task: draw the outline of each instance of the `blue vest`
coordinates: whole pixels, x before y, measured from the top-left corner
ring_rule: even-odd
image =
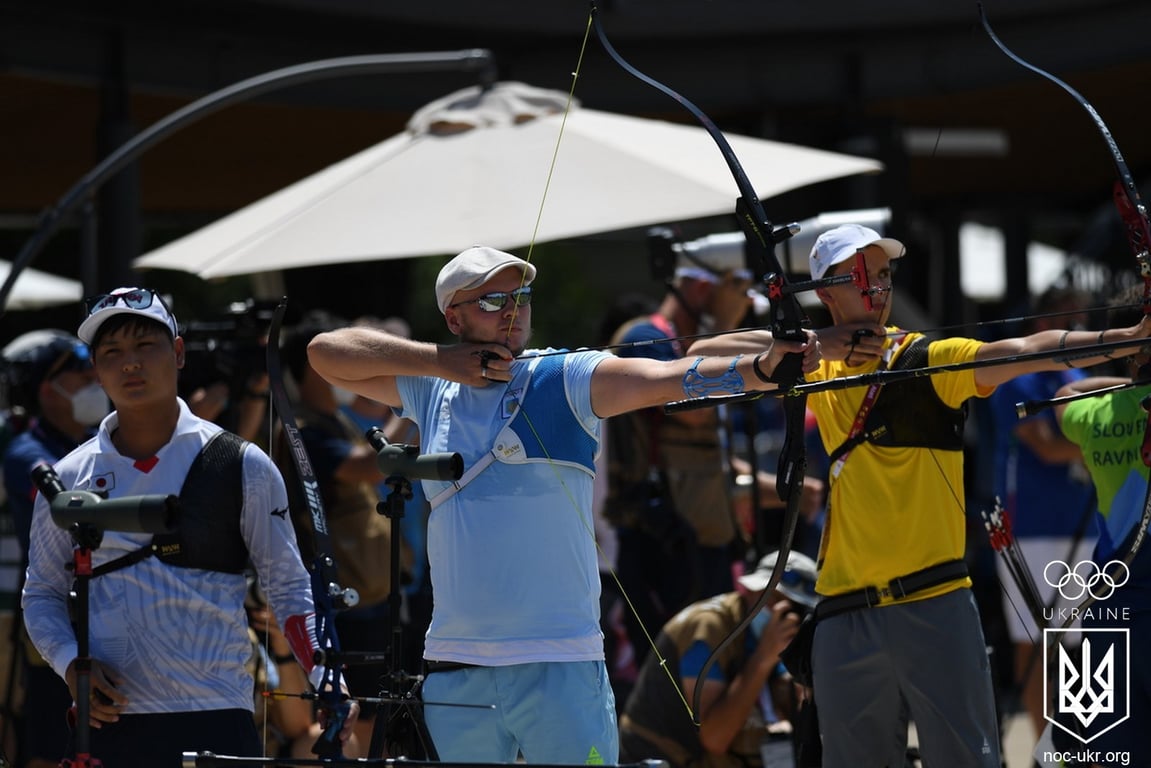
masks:
[[[526,383],[514,416],[498,435],[493,450],[497,460],[505,463],[556,462],[582,469],[592,476],[595,471],[594,463],[597,442],[576,417],[567,403],[564,387],[563,356],[536,357],[528,366]]]

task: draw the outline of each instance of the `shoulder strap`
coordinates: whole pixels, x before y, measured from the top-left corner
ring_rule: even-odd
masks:
[[[493,446],[468,468],[459,479],[452,482],[438,493],[428,499],[430,507],[433,510],[458,493],[501,456],[501,452],[497,446],[502,442],[500,438],[508,427],[506,423],[497,433],[493,441]],[[536,367],[544,357],[536,356],[528,362],[528,368],[522,389],[526,396],[530,381]]]
[[[874,390],[869,390],[855,421],[855,428],[846,440],[830,454],[829,459],[833,467],[842,468],[842,463],[850,451],[862,443],[874,439],[887,427],[883,425],[873,427],[867,423],[871,410],[882,394],[880,390],[883,385],[873,385]],[[891,370],[898,370],[923,367],[927,364],[929,340],[924,336],[920,336],[906,344],[889,366]],[[881,363],[880,369],[886,367]]]
[[[918,336],[907,345],[891,366],[893,370],[897,370],[926,367],[928,363],[928,349],[930,342],[926,336]]]
[[[221,430],[211,437],[198,454],[187,472],[180,494],[181,500],[204,495],[207,491],[214,500],[219,501],[219,489],[214,485],[222,475],[231,482],[242,482],[242,462],[238,461],[242,456],[247,441],[228,430]],[[233,494],[231,501],[240,501],[243,497]]]

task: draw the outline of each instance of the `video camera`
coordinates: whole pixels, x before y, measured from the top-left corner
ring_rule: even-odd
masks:
[[[224,381],[228,386],[229,397],[234,403],[243,397],[253,376],[266,372],[266,337],[277,302],[259,302],[253,299],[231,303],[224,313],[212,319],[190,321],[182,330],[186,358],[180,379],[180,395],[185,398],[196,389]]]

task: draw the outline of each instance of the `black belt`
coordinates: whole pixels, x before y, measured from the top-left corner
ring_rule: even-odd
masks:
[[[884,587],[871,586],[858,590],[821,599],[815,608],[815,619],[820,620],[849,611],[878,606],[885,597],[903,598],[920,591],[968,576],[967,564],[962,560],[953,560],[941,563],[892,580]]]
[[[425,660],[425,672],[428,674],[439,672],[453,671],[476,667],[477,665],[460,662],[448,661]]]

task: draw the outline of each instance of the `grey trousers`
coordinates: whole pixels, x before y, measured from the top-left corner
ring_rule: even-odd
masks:
[[[908,716],[915,724],[924,765],[952,768],[1001,768],[1000,744],[988,655],[976,606],[970,589],[959,589],[940,596],[904,604],[853,611],[826,619],[817,624],[813,648],[814,686],[822,740],[824,768],[897,768],[905,763]]]

